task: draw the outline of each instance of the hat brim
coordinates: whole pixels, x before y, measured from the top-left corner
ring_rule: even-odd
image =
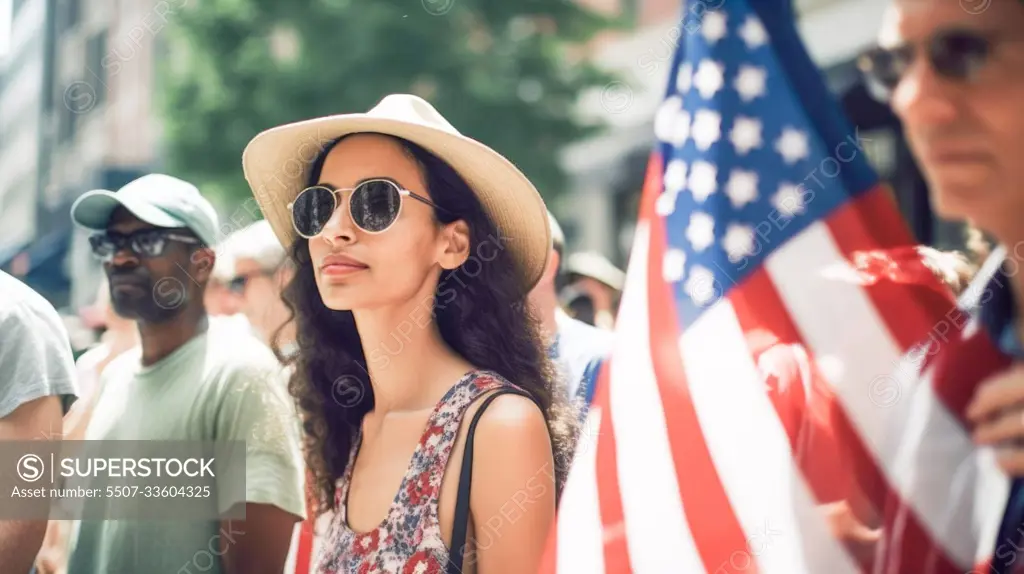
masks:
[[[85,228],[93,230],[105,230],[114,211],[119,207],[123,207],[141,220],[157,227],[170,228],[187,227],[186,223],[147,203],[135,201],[131,198],[121,197],[108,190],[93,190],[82,195],[73,204],[71,210],[71,218],[77,224]]]
[[[521,293],[526,294],[541,278],[551,249],[547,210],[542,198],[530,181],[508,160],[484,144],[459,134],[421,124],[360,114],[347,114],[315,119],[284,125],[262,132],[249,143],[243,153],[243,170],[263,214],[286,249],[290,248],[297,236],[293,228],[288,205],[306,185],[312,164],[329,143],[343,136],[358,133],[377,133],[398,137],[419,145],[447,163],[463,178],[479,199],[485,211],[501,235],[501,243],[508,249],[524,275]]]
[[[565,273],[571,275],[577,275],[593,279],[609,287],[618,291],[622,291],[624,287],[625,275],[622,271],[616,268],[609,263],[589,258],[584,259],[574,258],[570,257],[566,264]]]

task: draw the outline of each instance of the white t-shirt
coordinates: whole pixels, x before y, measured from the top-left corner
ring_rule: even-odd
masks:
[[[80,396],[84,398],[90,396],[99,380],[99,373],[97,370],[98,365],[107,358],[110,352],[109,344],[101,343],[88,350],[79,357],[76,363],[76,370],[79,387]]]
[[[254,328],[245,315],[241,313],[237,313],[232,315],[219,315],[210,317],[211,324],[219,324],[223,325],[229,330],[239,333],[243,333],[247,335],[256,335]]]
[[[96,405],[86,433],[86,440],[175,441],[244,441],[246,446],[245,502],[273,505],[301,519],[305,517],[304,468],[300,446],[299,426],[289,400],[283,396],[280,365],[266,347],[253,336],[241,333],[231,324],[212,319],[207,329],[156,363],[145,367],[141,363],[141,346],[126,352],[111,362],[101,375]],[[217,521],[179,521],[96,520],[82,521],[72,533],[68,573],[132,572],[147,573],[177,572],[199,552],[208,552],[210,540],[215,540],[220,525]],[[216,502],[220,511],[241,500],[219,497]],[[213,574],[223,572],[219,559],[203,571]]]
[[[74,361],[68,333],[58,313],[48,301],[28,286],[5,272],[0,271],[0,418],[6,417],[21,405],[46,396],[61,396],[66,410],[77,395]]]
[[[554,350],[556,363],[562,371],[568,398],[572,399],[576,397],[588,366],[592,362],[606,357],[611,351],[613,340],[613,333],[572,318],[558,308],[556,312],[556,320],[558,328],[557,339]]]

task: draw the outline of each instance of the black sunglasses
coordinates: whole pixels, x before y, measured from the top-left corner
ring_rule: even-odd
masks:
[[[875,48],[861,55],[856,64],[865,77],[867,86],[873,97],[882,101],[888,101],[908,70],[912,66],[919,51],[923,53],[932,69],[943,78],[959,82],[971,82],[989,60],[999,39],[993,35],[966,29],[948,29],[936,33],[921,45],[905,44],[890,48]]]
[[[112,260],[114,255],[127,246],[134,255],[143,258],[161,257],[170,241],[174,241],[193,245],[202,243],[198,238],[186,235],[169,230],[157,229],[145,229],[127,234],[123,234],[110,231],[93,235],[88,238],[93,253],[103,262],[108,262]]]
[[[333,188],[323,185],[318,185],[306,188],[288,206],[291,212],[293,226],[299,235],[306,238],[312,238],[320,234],[338,206],[339,200],[337,196],[340,192],[351,191],[348,201],[350,215],[355,225],[366,233],[381,233],[390,227],[399,217],[405,197],[410,197],[441,211],[448,211],[426,198],[411,191],[402,188],[394,182],[386,179],[374,179],[360,183],[354,188]]]

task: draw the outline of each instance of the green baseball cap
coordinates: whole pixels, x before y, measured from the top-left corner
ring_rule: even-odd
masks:
[[[87,192],[77,199],[71,207],[71,218],[76,224],[91,230],[106,230],[112,213],[119,207],[123,207],[141,220],[158,227],[169,228],[188,228],[208,246],[213,247],[218,243],[218,216],[212,204],[202,196],[195,186],[183,180],[163,174],[148,174],[130,182],[115,192],[101,189]]]

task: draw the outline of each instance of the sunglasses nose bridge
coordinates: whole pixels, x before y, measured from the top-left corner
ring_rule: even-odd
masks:
[[[119,243],[115,243],[111,252],[105,259],[113,265],[118,267],[123,266],[130,262],[136,266],[139,262],[140,257],[133,249],[130,241],[123,241]]]
[[[323,227],[321,234],[329,241],[335,242],[339,240],[351,241],[355,234],[356,227],[350,211],[350,200],[351,192],[346,193],[346,190],[340,189],[336,190],[332,190],[335,203],[334,208],[329,218]]]

